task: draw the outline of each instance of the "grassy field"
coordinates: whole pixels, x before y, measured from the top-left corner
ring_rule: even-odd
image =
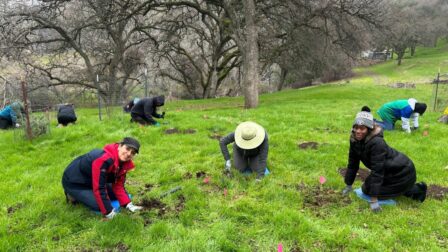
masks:
[[[0,184],[0,251],[141,251],[276,251],[280,242],[285,251],[357,251],[361,250],[382,251],[446,251],[448,247],[448,216],[446,200],[429,199],[422,204],[400,197],[396,207],[384,207],[380,214],[371,213],[366,202],[352,195],[346,200],[339,195],[345,184],[337,169],[346,166],[351,125],[355,115],[363,105],[369,105],[375,112],[384,102],[412,97],[429,104],[432,90],[431,81],[440,67],[448,73],[448,49],[444,44],[434,49],[418,49],[415,58],[406,57],[400,68],[391,62],[357,70],[357,76],[351,80],[298,90],[288,90],[278,93],[262,95],[258,109],[244,110],[242,98],[228,98],[193,101],[168,102],[165,107],[167,115],[160,127],[142,127],[129,123],[129,115],[116,110],[113,117],[98,122],[96,110],[84,109],[77,110],[79,122],[74,126],[56,129],[53,117],[51,133],[30,142],[22,139],[23,133],[14,130],[0,132],[0,153],[2,180]],[[135,157],[136,170],[128,175],[127,188],[136,203],[151,198],[156,198],[163,192],[177,186],[182,186],[182,190],[162,199],[166,207],[135,214],[124,211],[112,221],[101,221],[101,217],[80,206],[66,205],[60,180],[64,169],[74,158],[91,150],[119,140],[125,136],[135,136],[142,144],[139,156]],[[446,140],[447,126],[437,123],[438,113],[428,111],[421,119],[422,129],[409,135],[399,130],[385,133],[385,138],[389,145],[408,155],[417,166],[417,180],[448,187],[448,144]],[[237,124],[248,120],[256,121],[267,129],[270,141],[268,164],[271,174],[260,183],[254,182],[254,177],[237,174],[231,179],[222,176],[224,161],[215,138],[233,131]],[[418,83],[416,89],[395,89],[387,85],[398,81]],[[165,134],[165,129],[195,129],[194,134]],[[308,141],[320,143],[317,149],[299,149],[298,144]],[[204,171],[210,178],[208,185],[195,175]],[[324,185],[319,184],[319,176],[325,176],[327,181]],[[429,136],[422,136],[422,130],[428,130]],[[362,184],[356,180],[355,188]]]

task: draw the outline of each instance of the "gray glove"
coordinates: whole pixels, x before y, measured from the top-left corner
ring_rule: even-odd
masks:
[[[129,211],[134,212],[135,212],[139,211],[143,209],[143,207],[134,205],[131,201],[130,203],[127,204],[126,207]]]
[[[115,217],[117,215],[117,211],[116,213],[115,209],[111,209],[113,210],[108,214],[104,216],[108,219],[111,219]]]
[[[380,205],[379,205],[378,201],[370,201],[370,206],[371,210],[375,213],[381,212],[381,210],[382,210]]]
[[[226,160],[225,165],[225,170],[230,171],[231,165],[231,160]]]
[[[352,185],[345,185],[347,186],[343,189],[342,194],[344,196],[348,196],[349,193],[353,191]]]

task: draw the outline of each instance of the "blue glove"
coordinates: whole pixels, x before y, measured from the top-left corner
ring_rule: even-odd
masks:
[[[157,121],[154,125],[154,126],[159,127],[160,125],[159,121],[158,123]]]

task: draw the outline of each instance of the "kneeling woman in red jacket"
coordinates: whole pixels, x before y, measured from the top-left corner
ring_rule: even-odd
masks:
[[[135,139],[130,137],[125,137],[120,143],[108,144],[102,150],[96,149],[73,160],[65,170],[62,179],[62,184],[68,201],[72,203],[80,202],[95,211],[99,211],[106,217],[110,219],[117,214],[111,204],[111,200],[118,200],[121,206],[133,212],[143,209],[139,206],[133,205],[125,189],[124,185],[126,177],[126,173],[134,168],[134,164],[131,159],[139,152],[140,143]]]

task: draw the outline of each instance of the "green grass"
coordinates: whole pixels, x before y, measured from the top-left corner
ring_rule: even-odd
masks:
[[[57,129],[53,117],[51,133],[29,142],[22,139],[23,133],[13,130],[0,132],[0,154],[2,178],[0,185],[0,251],[75,251],[122,250],[127,248],[134,251],[275,251],[280,242],[286,251],[296,249],[307,251],[359,250],[386,251],[447,251],[448,241],[446,201],[429,199],[422,204],[399,197],[397,207],[385,207],[380,215],[372,213],[365,202],[351,194],[351,204],[344,204],[335,193],[334,201],[319,208],[309,206],[309,189],[318,185],[318,176],[325,176],[327,181],[321,190],[341,190],[344,186],[343,179],[338,173],[338,168],[346,166],[349,143],[349,133],[354,116],[363,105],[368,104],[375,111],[382,104],[391,100],[413,97],[429,103],[433,87],[420,81],[416,89],[392,89],[383,84],[400,78],[408,82],[414,79],[431,80],[440,64],[448,59],[447,48],[443,45],[435,49],[419,48],[414,58],[406,58],[401,67],[394,66],[392,62],[358,70],[362,74],[346,83],[337,83],[297,90],[290,90],[261,96],[259,108],[251,110],[243,110],[243,98],[227,98],[193,101],[179,101],[166,103],[167,117],[161,127],[141,127],[129,123],[129,117],[116,110],[112,118],[98,121],[96,111],[91,109],[78,109],[79,121],[77,125]],[[135,136],[142,144],[140,154],[135,158],[136,170],[128,175],[127,187],[137,203],[145,197],[153,197],[180,184],[184,189],[163,199],[168,207],[168,213],[160,218],[155,210],[142,214],[131,214],[125,211],[112,221],[102,222],[101,217],[80,206],[66,205],[60,180],[65,167],[77,156],[111,142],[118,141],[125,136]],[[217,141],[208,137],[213,134],[223,135],[233,131],[238,122],[253,120],[267,128],[270,141],[268,165],[272,173],[259,184],[238,174],[233,179],[221,178],[224,163]],[[433,184],[448,186],[446,126],[435,122],[440,114],[429,111],[421,119],[422,129],[410,135],[397,131],[384,133],[389,145],[408,155],[417,167],[418,179]],[[181,134],[165,135],[164,130],[172,127],[197,130],[196,134]],[[303,150],[296,147],[303,141],[314,141],[323,144],[316,150]],[[199,171],[204,171],[212,177],[208,186],[194,175]],[[178,214],[174,211],[180,193],[185,197],[185,207]],[[139,194],[148,182],[156,186],[144,195]],[[429,137],[422,136],[423,128],[429,130]],[[297,190],[296,185],[305,184],[305,189]],[[376,83],[373,78],[380,78],[386,82]],[[191,179],[184,177],[188,172],[193,175]],[[150,219],[152,223],[145,226],[145,219]],[[228,196],[223,195],[224,188],[228,188]],[[354,186],[358,187],[362,184],[357,181]]]

